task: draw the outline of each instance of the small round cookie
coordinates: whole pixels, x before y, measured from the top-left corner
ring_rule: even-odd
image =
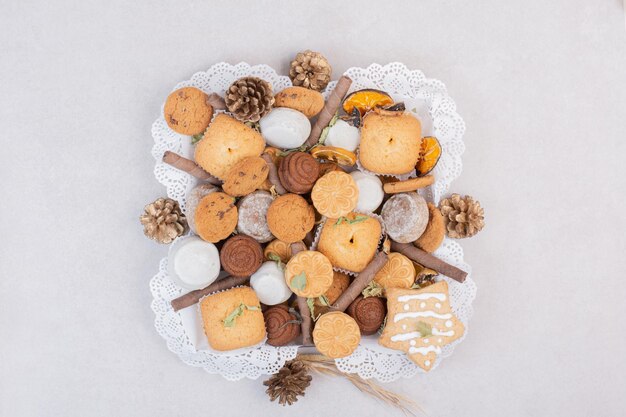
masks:
[[[350,284],[350,280],[349,276],[340,272],[334,271],[333,277],[333,281],[330,288],[324,293],[324,295],[328,301],[331,306],[347,288]],[[321,302],[319,297],[315,299],[314,305],[318,307],[324,307],[324,304]]]
[[[361,138],[359,150],[359,158],[362,166],[367,170],[381,174],[405,174],[410,172],[414,169],[419,157],[421,146],[421,125],[418,119],[408,113],[394,112],[398,115],[379,114],[375,112],[369,112],[363,119],[363,124],[361,130]]]
[[[213,108],[208,102],[208,95],[196,88],[192,87],[185,87],[172,92],[167,98],[164,108],[164,117],[169,127],[176,132],[185,135],[195,135],[204,132],[210,122],[213,115]]]
[[[386,316],[386,305],[382,298],[376,297],[370,297],[364,298],[361,294],[352,302],[346,311],[356,322],[362,335],[371,335],[376,333],[382,325]]]
[[[263,313],[267,332],[267,344],[274,346],[285,346],[300,335],[300,326],[295,315],[289,312],[287,307],[282,305],[274,306],[268,309]]]
[[[321,316],[316,323],[313,333],[314,344],[319,352],[324,355],[333,359],[345,357],[353,353],[359,345],[361,337],[360,331],[358,325],[354,319],[345,313],[336,311],[327,313]]]
[[[350,213],[338,220],[331,219],[327,220],[322,228],[316,249],[326,255],[335,267],[358,273],[362,271],[375,256],[381,235],[381,226],[379,221],[375,218],[355,213]]]
[[[266,305],[276,305],[287,301],[290,297],[292,292],[286,284],[282,268],[274,261],[268,261],[263,263],[259,269],[250,276],[250,285],[255,291],[261,302]]]
[[[270,260],[275,261],[278,259],[285,264],[290,260],[292,255],[291,244],[283,241],[279,239],[274,239],[265,247],[264,254],[266,260]],[[300,243],[304,243],[301,240]]]
[[[377,176],[356,170],[350,173],[352,177],[357,185],[359,192],[358,200],[355,209],[362,212],[374,212],[380,205],[384,198],[384,194],[382,182]]]
[[[308,153],[299,152],[292,152],[281,160],[278,169],[279,178],[281,183],[287,191],[297,194],[303,194],[309,192],[313,187],[319,176],[320,168],[319,162]]]
[[[264,159],[258,156],[251,156],[243,159],[232,166],[225,178],[222,188],[228,194],[236,197],[248,195],[260,187],[268,177],[269,172],[269,168]]]
[[[415,267],[412,261],[404,255],[396,252],[388,253],[388,259],[382,269],[378,271],[373,280],[384,288],[403,288],[408,289],[414,284],[416,274]]]
[[[402,193],[393,195],[390,199],[385,202],[381,211],[381,216],[385,225],[387,233],[391,239],[399,243],[410,243],[416,241],[422,234],[426,228],[429,218],[428,207],[425,199],[415,192],[410,193]]]
[[[414,191],[418,189],[424,188],[433,184],[435,180],[434,176],[430,175],[427,175],[422,177],[412,178],[402,181],[398,181],[385,183],[384,187],[384,191],[389,194],[393,194],[397,193]]]
[[[267,212],[271,204],[274,200],[269,192],[259,190],[248,195],[239,200],[238,205],[238,218],[237,229],[238,233],[246,234],[261,243],[268,242],[274,238],[267,223]]]
[[[306,115],[296,110],[284,107],[273,108],[272,111],[260,119],[259,124],[263,137],[269,145],[284,149],[292,149],[297,148],[303,144],[310,134],[311,128],[311,124]]]
[[[331,286],[333,282],[333,268],[331,263],[326,256],[319,252],[306,250],[298,253],[290,259],[285,268],[284,278],[287,284],[292,291],[299,296],[310,298],[318,297],[324,294]]]
[[[238,217],[238,213],[234,198],[222,192],[212,192],[200,200],[194,214],[194,220],[198,234],[204,240],[214,243],[227,238],[236,228]]]
[[[267,220],[269,228],[273,235],[279,239],[287,243],[292,243],[303,240],[309,231],[313,228],[315,220],[315,213],[313,207],[309,205],[303,197],[295,194],[285,194],[275,199],[270,206],[267,213]]]
[[[220,260],[223,269],[231,275],[237,277],[249,276],[256,272],[261,267],[263,260],[263,252],[259,243],[251,237],[242,234],[238,234],[229,238],[222,247],[220,253]]]
[[[311,197],[313,204],[319,213],[331,219],[336,219],[349,213],[356,207],[359,196],[359,190],[356,183],[350,174],[338,171],[334,171],[326,174],[316,182],[311,193]]]
[[[225,178],[231,167],[241,160],[251,156],[259,156],[265,148],[265,143],[259,132],[243,123],[221,112],[216,116],[207,129],[202,140],[196,145],[195,154],[195,160],[204,170],[221,179]]]
[[[445,237],[446,228],[444,218],[439,209],[432,203],[428,202],[427,204],[429,213],[429,220],[425,230],[421,236],[414,243],[414,245],[423,250],[430,253],[434,252],[442,243]]]
[[[185,213],[187,217],[189,226],[192,231],[197,234],[195,223],[195,212],[198,205],[201,199],[207,195],[213,192],[218,191],[218,188],[210,184],[202,184],[193,188],[189,193],[186,198],[186,202]]]
[[[284,107],[293,109],[303,113],[306,117],[311,118],[319,113],[323,108],[325,103],[322,94],[316,91],[307,88],[296,86],[289,87],[276,94],[275,99],[274,107]]]

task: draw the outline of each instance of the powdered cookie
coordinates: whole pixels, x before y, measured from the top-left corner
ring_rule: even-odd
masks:
[[[234,231],[237,224],[238,214],[237,208],[234,203],[235,199],[227,194],[220,192],[213,192],[201,199],[196,209],[194,219],[197,231],[200,237],[207,241],[215,243],[226,238]]]
[[[359,345],[361,337],[359,328],[355,320],[348,315],[342,312],[330,312],[323,315],[316,323],[313,333],[314,344],[320,353],[330,358],[340,358],[345,357],[353,353]]]
[[[428,202],[427,204],[429,212],[429,220],[425,230],[418,240],[414,241],[414,245],[429,253],[434,252],[442,243],[445,237],[446,228],[443,216],[438,208],[432,203]]]
[[[421,236],[425,229],[429,219],[427,204],[423,197],[414,192],[410,193],[402,193],[393,195],[383,206],[381,213],[386,229],[387,233],[392,240],[401,243],[407,243],[415,241]]]
[[[260,187],[264,183],[268,176],[269,170],[268,166],[264,159],[257,156],[245,158],[238,162],[229,170],[222,187],[225,192],[236,197],[248,195]]]
[[[164,108],[164,117],[169,127],[176,132],[185,135],[195,135],[204,132],[210,122],[213,115],[213,108],[207,101],[208,97],[205,93],[198,89],[193,87],[185,87],[172,92],[167,99]]]
[[[349,213],[356,207],[359,195],[359,190],[356,183],[350,174],[339,171],[334,171],[326,174],[315,183],[311,195],[312,202],[319,213],[331,219],[336,219]]]
[[[273,239],[274,237],[269,229],[266,218],[269,207],[274,200],[269,192],[258,190],[242,198],[238,203],[238,215],[237,232],[248,235],[261,243],[267,242]]]

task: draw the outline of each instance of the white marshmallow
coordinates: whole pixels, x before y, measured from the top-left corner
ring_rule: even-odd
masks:
[[[359,190],[359,194],[356,209],[357,211],[368,212],[373,212],[379,207],[383,200],[384,196],[383,185],[380,179],[374,175],[361,172],[357,170],[350,173],[350,174],[356,183]]]
[[[220,272],[220,265],[219,252],[214,244],[205,241],[195,236],[192,236],[178,239],[170,248],[168,255],[168,272],[171,278],[183,287],[192,290],[204,288],[214,282],[217,278]]]
[[[360,141],[360,136],[359,129],[340,119],[329,129],[325,142],[325,145],[343,148],[354,153],[358,146]]]
[[[291,296],[292,292],[287,285],[285,279],[283,270],[279,268],[276,262],[272,261],[266,261],[250,278],[250,284],[256,293],[261,303],[268,305],[277,305],[287,300]]]
[[[311,128],[311,124],[308,118],[302,113],[293,109],[281,107],[274,109],[269,113],[260,119],[259,123],[262,135],[266,141],[268,145],[284,149],[290,149],[300,147],[306,140],[310,134]]]

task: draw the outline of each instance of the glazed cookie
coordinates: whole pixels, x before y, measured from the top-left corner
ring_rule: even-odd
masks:
[[[419,158],[421,141],[421,126],[419,120],[409,114],[398,112],[398,115],[379,114],[375,112],[369,112],[363,119],[359,152],[359,158],[363,167],[370,171],[381,174],[406,174],[413,170]]]
[[[289,312],[286,306],[279,305],[269,308],[263,313],[267,332],[267,344],[274,346],[285,346],[300,335],[300,326],[295,315]]]
[[[316,249],[326,255],[335,267],[354,272],[361,272],[373,258],[376,252],[381,235],[381,225],[377,219],[355,213],[349,213],[348,215],[337,220],[333,219],[327,220],[322,228]]]
[[[202,184],[195,187],[191,190],[187,196],[186,200],[186,204],[185,211],[189,226],[192,231],[197,234],[195,223],[195,212],[198,205],[201,199],[207,195],[213,192],[218,191],[218,188],[210,184]]]
[[[318,114],[324,106],[324,99],[321,93],[307,88],[296,86],[288,87],[277,94],[276,93],[274,107],[285,107],[293,109],[303,113],[306,117],[310,118]]]
[[[393,252],[388,254],[388,260],[381,270],[375,275],[374,279],[378,284],[384,288],[411,288],[415,281],[416,272],[415,267],[412,261],[401,253]]]
[[[271,261],[267,261],[255,272],[250,276],[250,285],[255,291],[261,302],[266,305],[276,305],[287,301],[290,297],[292,292],[285,283],[284,272],[282,268],[277,262]]]
[[[427,204],[429,213],[429,220],[425,230],[418,240],[414,241],[414,245],[427,252],[432,253],[441,245],[445,237],[446,228],[443,216],[438,208],[432,203],[428,202]]]
[[[237,208],[234,203],[235,199],[227,194],[220,192],[212,192],[201,199],[195,212],[194,216],[194,220],[198,234],[204,240],[215,243],[228,237],[235,229],[237,224],[238,214]]]
[[[331,219],[337,219],[348,214],[356,207],[359,195],[359,190],[356,183],[350,174],[338,171],[334,171],[326,174],[315,183],[311,195],[312,202],[319,213]]]
[[[449,344],[458,339],[464,334],[464,324],[452,313],[449,300],[447,281],[441,281],[427,287],[415,290],[391,288],[387,290],[387,305],[388,313],[386,325],[379,340],[380,344],[389,348],[407,352],[410,359],[424,370],[429,371],[434,365],[438,356],[442,351],[442,347]]]
[[[259,156],[265,148],[265,143],[259,132],[223,113],[217,115],[206,131],[203,138],[197,145],[195,151],[195,161],[206,171],[219,178],[224,179],[231,168],[241,160],[251,156]]]
[[[286,263],[290,260],[292,255],[291,244],[280,240],[281,239],[275,239],[268,244],[265,249],[264,252],[265,259],[268,260],[276,261],[277,257],[282,263]],[[301,240],[300,242],[302,245],[303,243]]]
[[[259,190],[248,195],[239,200],[238,205],[238,215],[237,232],[247,235],[262,243],[268,242],[274,238],[267,223],[267,212],[274,199],[269,192]]]
[[[275,199],[270,206],[267,215],[267,220],[269,228],[273,235],[284,242],[291,243],[303,240],[308,232],[313,228],[315,220],[314,208],[310,206],[303,197],[295,194],[285,194]]]
[[[356,170],[350,173],[352,177],[357,185],[359,192],[358,200],[355,209],[362,212],[374,212],[380,205],[384,198],[383,184],[377,176]]]
[[[313,333],[314,344],[319,352],[327,357],[335,359],[348,356],[354,352],[358,346],[361,338],[359,328],[355,320],[348,315],[342,312],[330,312],[323,315],[316,323]]]
[[[383,206],[381,213],[386,229],[387,233],[392,240],[401,243],[409,243],[417,240],[422,234],[426,228],[429,217],[427,204],[423,197],[413,191],[412,193],[402,193],[393,195]]]
[[[318,297],[325,293],[331,286],[333,282],[333,270],[331,262],[320,252],[307,250],[296,253],[287,264],[285,270],[285,280],[290,289],[297,295],[308,298]]]
[[[185,87],[172,92],[167,99],[164,108],[164,117],[169,127],[176,132],[185,135],[195,135],[204,132],[210,122],[213,115],[213,108],[208,102],[208,97],[205,93],[198,89],[193,87]]]
[[[268,176],[269,168],[264,159],[258,156],[254,156],[245,158],[233,165],[226,176],[222,188],[228,194],[236,197],[248,195],[260,187],[264,183]]]
[[[281,159],[278,170],[279,179],[281,183],[287,191],[297,194],[303,194],[309,192],[318,179],[320,170],[319,162],[309,154],[304,152],[293,152]]]
[[[418,189],[424,188],[433,184],[435,179],[433,175],[428,175],[422,177],[412,178],[402,181],[389,182],[384,185],[384,191],[389,194],[414,191]]]
[[[284,149],[292,149],[297,148],[303,144],[309,136],[311,129],[311,124],[307,116],[300,112],[286,107],[279,107],[273,109],[270,113],[261,118],[259,122],[260,127],[263,137],[269,145]]]
[[[351,303],[346,312],[356,321],[362,335],[371,335],[376,333],[381,327],[386,316],[386,308],[384,300],[378,297],[369,297],[365,298],[361,295],[359,296]]]
[[[231,275],[237,277],[250,276],[260,268],[263,261],[263,252],[259,243],[254,239],[246,235],[238,234],[226,240],[220,252],[220,261],[223,269]]]
[[[200,307],[205,333],[212,349],[220,351],[226,351],[246,347],[253,346],[262,342],[266,335],[264,319],[259,301],[254,291],[248,287],[238,287],[232,289],[212,294],[202,299],[200,303]]]

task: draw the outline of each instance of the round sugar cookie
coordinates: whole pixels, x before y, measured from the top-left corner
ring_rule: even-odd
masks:
[[[393,252],[388,254],[388,259],[384,266],[377,273],[374,278],[375,282],[382,286],[384,288],[403,288],[407,289],[411,287],[415,281],[415,276],[416,274],[415,267],[412,261],[404,255],[396,252]]]
[[[290,259],[285,268],[285,280],[290,289],[299,296],[310,298],[318,297],[324,294],[332,285],[334,276],[332,265],[326,256],[319,252],[306,250],[298,253]]]
[[[341,171],[333,171],[327,173],[314,184],[311,196],[312,202],[319,213],[331,219],[336,219],[349,213],[356,207],[359,195],[359,190],[356,183],[351,175]]]
[[[316,323],[313,333],[314,344],[319,352],[332,359],[345,357],[353,353],[359,345],[361,337],[360,331],[357,322],[347,314],[340,312],[330,312],[321,316]]]

